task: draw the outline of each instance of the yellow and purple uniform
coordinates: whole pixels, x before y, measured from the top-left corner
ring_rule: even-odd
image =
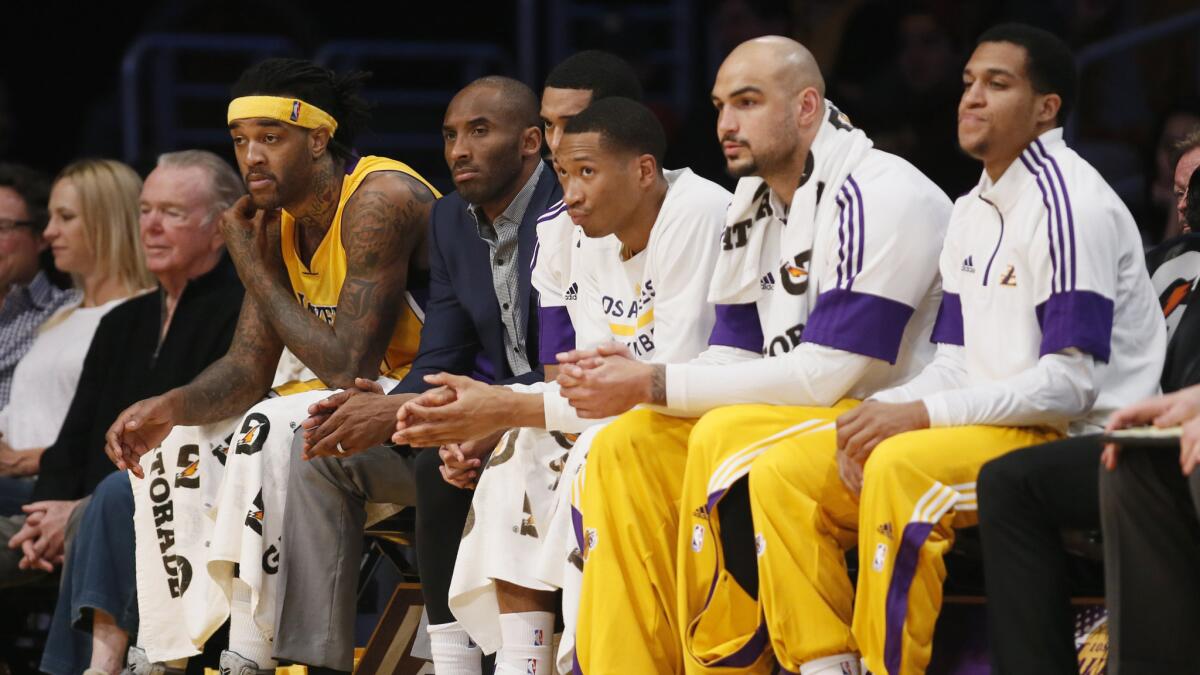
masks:
[[[307,265],[301,260],[294,218],[285,210],[281,216],[281,242],[283,259],[292,288],[299,303],[331,326],[335,323],[338,303],[347,272],[347,257],[341,233],[343,213],[346,205],[357,189],[370,174],[381,171],[400,172],[417,179],[439,197],[437,190],[411,168],[402,162],[382,157],[366,156],[351,161],[344,178],[337,210],[329,229]],[[406,374],[417,352],[424,315],[423,307],[428,284],[418,283],[411,274],[405,297],[405,304],[400,313],[379,370],[381,376],[399,380]],[[321,383],[314,382],[290,383],[276,389],[281,395],[322,387]]]

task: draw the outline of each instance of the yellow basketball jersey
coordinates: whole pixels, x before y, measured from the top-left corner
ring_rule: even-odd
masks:
[[[416,178],[440,198],[440,193],[413,169],[401,162],[383,157],[364,156],[349,168],[344,178],[338,206],[332,224],[313,255],[310,268],[301,259],[294,218],[284,210],[281,216],[282,255],[294,293],[300,304],[330,325],[335,323],[338,300],[347,272],[347,258],[341,235],[343,211],[347,202],[368,175],[378,171],[398,171]],[[405,304],[399,316],[379,371],[379,375],[400,379],[407,373],[417,352],[424,313],[417,297],[423,297],[425,289],[406,288]]]

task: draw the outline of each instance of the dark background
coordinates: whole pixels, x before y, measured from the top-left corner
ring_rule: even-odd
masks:
[[[596,47],[616,52],[634,63],[671,138],[667,167],[688,166],[727,185],[707,92],[722,57],[739,41],[771,32],[793,36],[811,48],[824,69],[830,97],[884,149],[906,156],[954,197],[975,184],[980,168],[956,149],[955,124],[961,70],[979,32],[995,23],[1013,19],[1042,26],[1065,38],[1076,52],[1198,10],[1195,0],[980,0],[909,2],[882,0],[674,0],[588,3],[542,0],[483,3],[336,3],[301,0],[126,1],[119,3],[87,3],[46,0],[6,8],[0,27],[0,157],[31,164],[53,173],[76,157],[101,156],[124,159],[145,173],[159,151],[207,146],[233,161],[223,128],[227,88],[246,64],[263,55],[232,51],[191,51],[160,47],[143,52],[139,77],[122,77],[122,61],[139,40],[158,33],[277,37],[292,55],[312,57],[332,42],[376,41],[368,56],[357,57],[345,50],[327,58],[337,68],[356,66],[376,73],[368,95],[378,103],[371,132],[358,141],[360,152],[392,155],[410,163],[440,187],[451,187],[440,152],[439,123],[448,97],[474,76],[496,72],[522,77],[537,90],[549,67],[575,50]],[[1134,212],[1148,243],[1159,239],[1171,201],[1166,144],[1200,121],[1200,24],[1191,26],[1088,65],[1083,71],[1079,115],[1067,129],[1073,146],[1100,169]],[[415,49],[406,59],[382,52],[379,45]],[[131,82],[134,95],[123,103],[122,86]],[[138,142],[131,148],[129,128],[137,129]]]

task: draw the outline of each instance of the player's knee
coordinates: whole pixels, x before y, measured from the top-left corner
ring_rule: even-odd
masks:
[[[642,447],[656,419],[660,414],[650,410],[638,409],[623,414],[599,431],[594,438],[588,453],[588,463],[618,461],[623,468],[638,461],[645,456],[646,448]]]
[[[752,501],[756,494],[769,494],[781,488],[788,482],[784,478],[787,471],[795,465],[794,461],[788,461],[788,453],[784,447],[776,445],[766,451],[755,459],[749,470],[749,484]]]
[[[424,480],[436,477],[440,479],[441,475],[439,469],[442,464],[441,458],[437,450],[430,448],[418,451],[415,456],[414,461],[414,470],[418,480]]]
[[[297,441],[292,444],[291,460],[289,464],[289,471],[288,484],[289,490],[298,489],[303,491],[306,487],[316,483],[323,483],[331,481],[331,471],[337,468],[336,464],[339,460],[328,457],[315,457],[306,461],[301,457],[302,435],[297,433]]]
[[[132,517],[134,507],[134,501],[128,475],[124,472],[113,472],[98,484],[92,496],[92,502],[105,512],[116,511],[128,511]]]
[[[1130,505],[1143,504],[1146,490],[1138,490],[1138,466],[1146,453],[1124,453],[1119,460],[1116,470],[1112,471],[1102,468],[1099,473],[1100,507],[1103,518],[1123,513]]]
[[[901,476],[909,474],[913,471],[910,452],[908,446],[900,439],[893,437],[882,442],[875,447],[864,466],[863,478],[864,490],[871,486],[880,486]]]
[[[689,454],[696,448],[702,449],[707,447],[724,448],[728,430],[735,429],[745,418],[744,406],[726,406],[706,412],[697,422],[693,428],[689,437]]]
[[[1022,490],[1022,464],[1014,460],[1014,455],[1010,454],[993,460],[983,466],[977,479],[976,489],[978,497],[980,518],[983,520],[994,514],[997,506],[1011,502]]]

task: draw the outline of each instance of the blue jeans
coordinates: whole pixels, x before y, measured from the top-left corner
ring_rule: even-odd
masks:
[[[32,496],[34,485],[34,479],[26,477],[0,477],[0,517],[22,514],[21,507],[29,502]]]
[[[59,595],[40,669],[52,675],[80,673],[90,665],[92,645],[92,612],[100,609],[115,618],[117,625],[128,633],[133,645],[138,627],[138,615],[135,573],[135,551],[133,521],[134,503],[128,475],[124,472],[113,472],[98,485],[84,513],[74,538],[68,547],[63,569]]]

